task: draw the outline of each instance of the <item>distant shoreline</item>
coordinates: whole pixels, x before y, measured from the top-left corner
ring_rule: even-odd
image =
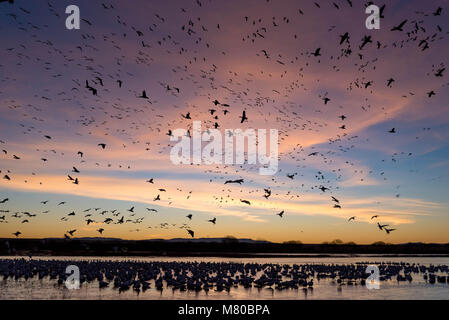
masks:
[[[249,259],[254,258],[312,258],[320,259],[331,258],[407,258],[449,258],[449,254],[443,254],[439,255],[431,254],[393,254],[395,255],[388,254],[384,255],[380,254],[351,254],[347,255],[335,254],[319,254],[315,255],[291,254],[237,254],[239,253],[231,254],[203,253],[199,254],[195,253],[169,254],[170,255],[136,255],[132,254],[124,255],[97,255],[63,254],[53,255],[41,253],[33,253],[31,257],[47,257],[56,258],[61,257],[68,258],[72,257],[95,258],[115,258],[119,257],[126,258],[191,258],[193,259],[198,258],[245,258]],[[20,254],[0,255],[0,258],[19,258],[28,257],[28,253],[22,253]]]
[[[96,256],[101,257],[105,256],[156,257],[218,257],[241,258],[278,258],[282,257],[297,258],[360,257],[449,257],[449,244],[429,244],[419,243],[397,244],[387,244],[379,243],[368,245],[346,244],[306,244],[289,242],[285,243],[273,243],[266,241],[256,241],[249,239],[213,239],[209,241],[205,239],[144,240],[103,239],[99,238],[89,239],[84,238],[80,239],[0,239],[0,256]]]

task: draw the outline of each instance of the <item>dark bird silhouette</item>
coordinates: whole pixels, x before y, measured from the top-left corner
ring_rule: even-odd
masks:
[[[321,56],[321,53],[320,52],[321,48],[318,48],[311,54],[314,55],[315,57],[320,56]]]
[[[377,223],[378,228],[381,230],[383,230],[383,228],[388,226],[388,224],[384,225],[382,225],[379,223]]]
[[[8,200],[10,199],[6,198],[0,201],[1,204],[8,202],[6,201],[10,201]]]
[[[99,228],[97,231],[101,234],[103,233],[104,229],[103,228]]]
[[[276,214],[279,215],[281,219],[282,217],[283,219],[284,210],[283,210],[280,212]]]
[[[246,111],[244,110],[243,109],[242,116],[240,116],[241,119],[241,123],[245,122],[243,121],[248,121],[248,119],[246,115]]]
[[[186,217],[190,220],[192,219],[193,215],[192,214],[188,214]]]
[[[246,200],[244,200],[240,199],[240,202],[250,205],[251,205],[250,201]]]
[[[189,112],[185,115],[180,115],[184,118],[187,119],[191,119],[190,112]]]
[[[339,200],[333,196],[331,196],[332,201],[337,202],[335,203],[339,203]]]
[[[208,220],[208,222],[212,222],[210,223],[216,224],[216,218],[215,217],[212,219]]]
[[[408,20],[407,19],[403,21],[397,26],[395,26],[390,30],[393,31],[403,31],[402,27],[403,27]]]
[[[372,41],[371,36],[364,36],[363,40],[362,38],[362,43],[359,47],[360,50],[362,50],[366,44],[371,43],[372,43]]]
[[[100,143],[97,145],[103,148],[101,149],[105,149],[106,145],[105,143]]]
[[[436,78],[437,77],[442,77],[443,75],[444,70],[445,72],[445,68],[440,68],[442,69],[437,70],[437,73],[435,73]]]
[[[244,181],[244,179],[238,179],[234,180],[226,180],[224,184],[234,183],[238,184],[242,184]]]
[[[271,196],[271,190],[269,189],[264,189],[265,193],[263,196],[267,199]]]
[[[375,218],[376,218],[380,217],[377,215],[375,215],[371,217],[371,220]]]
[[[139,98],[148,99],[149,99],[147,95],[145,90],[143,90],[141,96],[140,94]]]
[[[349,34],[347,31],[346,33],[340,36],[340,45],[341,45],[346,41],[349,39]]]
[[[441,6],[440,8],[439,6],[433,14],[434,16],[438,16],[441,15],[442,10]]]
[[[349,218],[348,221],[355,220],[355,218],[357,217],[353,216]]]
[[[391,87],[391,85],[395,80],[392,78],[391,78],[387,80],[387,86],[390,87]]]
[[[19,235],[23,234],[19,231],[18,231],[14,233],[11,233],[17,237],[19,237]]]
[[[194,231],[188,229],[187,231],[191,236],[193,239],[194,235]]]
[[[384,228],[384,229],[388,235],[389,233],[390,235],[390,232],[394,231],[397,229],[392,229]]]
[[[80,171],[75,167],[73,167],[72,172],[76,173],[80,173]]]
[[[395,131],[396,133],[395,128],[393,128],[387,132],[391,133],[395,133]]]

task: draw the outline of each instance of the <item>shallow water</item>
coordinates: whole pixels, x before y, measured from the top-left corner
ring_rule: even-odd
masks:
[[[99,290],[97,281],[82,284],[79,290],[69,290],[64,285],[58,286],[55,280],[33,278],[28,280],[22,279],[16,280],[9,278],[5,280],[0,280],[0,299],[93,299],[97,300],[108,299],[445,299],[449,299],[449,283],[428,284],[423,278],[423,274],[413,274],[413,282],[399,282],[395,280],[381,281],[379,290],[369,290],[365,285],[338,285],[333,279],[314,279],[314,289],[288,289],[280,290],[265,288],[259,289],[254,287],[246,289],[241,286],[231,288],[230,292],[211,290],[207,292],[182,291],[165,288],[161,291],[156,290],[154,281],[150,281],[150,289],[138,294],[132,290],[120,293],[111,286]],[[333,256],[322,258],[311,257],[301,258],[294,257],[252,258],[185,257],[179,258],[171,257],[37,257],[32,259],[77,260],[144,261],[164,261],[185,262],[189,261],[206,262],[273,263],[280,264],[348,264],[361,263],[378,264],[384,262],[401,262],[425,265],[449,265],[449,257],[375,257],[363,256],[355,257]]]

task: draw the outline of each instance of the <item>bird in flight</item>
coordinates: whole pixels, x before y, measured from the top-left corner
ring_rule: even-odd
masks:
[[[240,124],[241,123],[245,122],[243,121],[248,121],[248,119],[246,115],[246,111],[244,110],[243,109],[242,116],[240,116],[241,120]]]
[[[242,184],[244,181],[244,179],[239,179],[235,180],[226,180],[224,184],[234,183],[238,184]]]
[[[393,231],[397,229],[392,229],[384,228],[384,229],[388,235],[389,234],[391,234],[389,233]]]
[[[381,230],[384,230],[382,229],[388,226],[388,224],[384,225],[382,225],[379,223],[377,223],[378,228]]]
[[[284,210],[283,210],[277,214],[278,216],[279,214],[280,218],[282,218],[284,213]]]
[[[345,41],[349,40],[349,34],[347,31],[346,33],[340,36],[340,45],[342,45]]]
[[[349,218],[348,221],[355,220],[355,218],[357,217],[353,216]]]
[[[387,80],[387,86],[390,87],[391,87],[391,85],[395,80],[392,78],[391,78]]]
[[[145,90],[143,90],[141,96],[140,94],[139,98],[148,99],[149,99],[147,95]]]
[[[319,56],[321,56],[320,52],[321,48],[317,48],[312,54],[313,55],[316,57]]]
[[[251,204],[250,201],[246,200],[244,200],[240,199],[241,202],[249,205]]]
[[[193,231],[189,229],[186,231],[190,234],[188,235],[191,235],[192,239],[194,236],[194,231]]]
[[[380,217],[377,215],[375,215],[371,217],[371,220],[375,218],[376,218]]]
[[[397,26],[395,26],[390,30],[393,31],[403,31],[402,27],[403,27],[408,20],[407,19],[403,21]]]
[[[271,195],[271,190],[269,189],[265,189],[264,187],[265,194],[263,195],[267,200]]]
[[[188,214],[186,217],[190,220],[192,219],[193,215],[192,214]]]
[[[212,222],[210,223],[216,224],[216,218],[215,217],[212,219],[208,220],[208,222]]]

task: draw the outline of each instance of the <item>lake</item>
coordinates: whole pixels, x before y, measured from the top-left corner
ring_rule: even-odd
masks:
[[[82,283],[80,289],[70,290],[64,285],[57,285],[57,279],[50,280],[49,276],[40,279],[36,276],[27,280],[22,277],[16,280],[10,276],[8,279],[0,278],[0,299],[87,299],[92,300],[129,299],[238,299],[445,299],[449,299],[449,283],[439,283],[438,281],[433,284],[424,279],[424,273],[418,272],[412,274],[413,281],[397,281],[396,277],[380,282],[379,289],[370,289],[356,281],[352,284],[340,285],[335,279],[312,276],[313,282],[313,288],[301,287],[296,289],[292,288],[277,290],[275,286],[262,288],[237,286],[232,286],[229,291],[218,291],[214,289],[197,291],[193,290],[174,290],[165,284],[163,290],[156,290],[155,285],[155,280],[149,280],[150,288],[145,291],[136,292],[131,289],[120,293],[111,283],[108,287],[100,289],[98,280]],[[33,257],[32,260],[51,260],[56,261],[65,266],[66,262],[88,261],[153,263],[158,262],[180,263],[184,262],[227,263],[290,265],[332,265],[347,266],[359,264],[379,265],[383,263],[395,265],[404,264],[427,266],[449,265],[449,257],[428,257],[424,256],[414,257],[366,256],[361,255],[355,256],[333,255],[327,257],[286,257],[260,258],[256,257],[246,258],[195,257],[59,257]],[[4,261],[22,258],[22,257],[0,257]],[[449,272],[435,272],[436,275],[449,276]],[[254,278],[260,277],[261,271]],[[28,261],[28,257],[23,258]]]

